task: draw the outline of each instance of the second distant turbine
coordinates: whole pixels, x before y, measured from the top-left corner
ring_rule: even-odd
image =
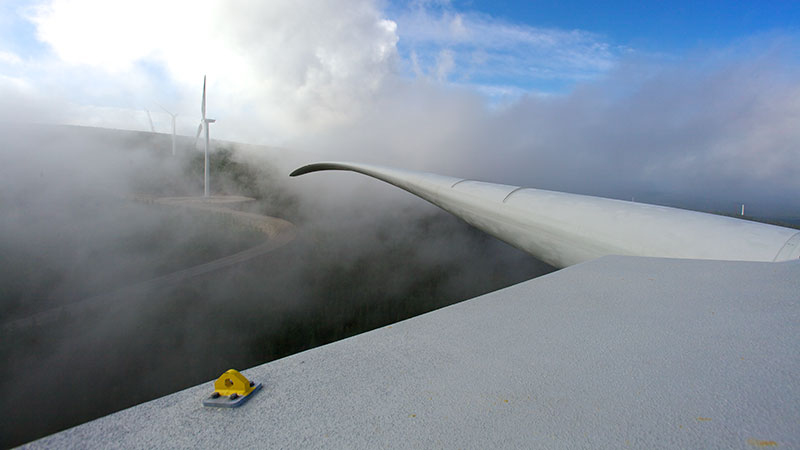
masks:
[[[163,106],[159,105],[165,112],[171,116],[172,124],[172,156],[175,156],[176,152],[176,117],[179,115],[176,113],[174,114],[169,111],[165,108]]]

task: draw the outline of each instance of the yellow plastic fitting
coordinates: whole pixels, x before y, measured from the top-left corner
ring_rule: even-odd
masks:
[[[229,396],[232,394],[237,394],[237,396],[244,397],[248,395],[255,390],[255,386],[243,375],[235,369],[230,369],[221,375],[214,383],[215,393],[217,393],[221,396]]]

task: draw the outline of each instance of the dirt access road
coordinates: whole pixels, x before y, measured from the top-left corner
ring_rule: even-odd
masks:
[[[117,289],[110,292],[90,297],[28,316],[2,323],[0,327],[0,335],[35,326],[46,325],[67,316],[101,307],[122,299],[141,295],[153,289],[160,288],[179,283],[191,278],[212,272],[256,258],[286,245],[296,237],[295,226],[286,220],[268,216],[231,209],[226,206],[255,200],[247,197],[233,196],[192,197],[176,197],[156,198],[144,196],[137,196],[132,199],[142,202],[203,211],[213,214],[219,214],[231,220],[232,225],[246,227],[263,233],[267,238],[265,242],[256,246],[231,255]]]

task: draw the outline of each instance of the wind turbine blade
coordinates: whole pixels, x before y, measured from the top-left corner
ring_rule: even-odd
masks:
[[[206,115],[206,76],[204,75],[203,91],[202,96],[202,101],[201,110],[203,119],[205,119]]]
[[[387,182],[418,196],[461,218],[472,225],[556,267],[564,267],[607,255],[630,255],[651,257],[751,261],[779,261],[796,260],[800,255],[800,233],[795,229],[704,213],[596,197],[481,182],[426,173],[356,163],[328,162],[308,165],[293,171],[291,177],[323,170],[350,170]]]
[[[155,130],[151,115],[149,110],[145,109],[145,110],[147,114],[151,132],[155,132]]]
[[[198,126],[197,132],[195,138],[194,145],[196,148],[197,141],[203,129],[204,123],[205,122],[201,122]]]

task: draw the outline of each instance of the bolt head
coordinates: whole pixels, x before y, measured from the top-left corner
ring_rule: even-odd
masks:
[[[213,395],[212,393],[211,397],[216,399],[216,398],[220,397],[220,393],[218,392],[213,392]]]
[[[229,398],[232,400],[236,400],[234,399],[238,398],[238,394],[234,393],[229,396]]]

